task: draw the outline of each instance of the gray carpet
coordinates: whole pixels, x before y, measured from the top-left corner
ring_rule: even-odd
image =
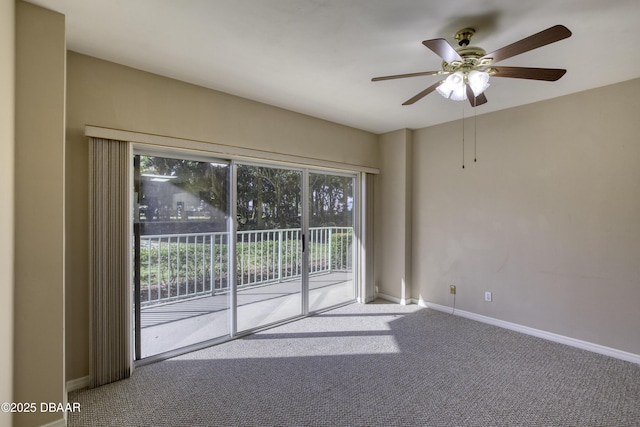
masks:
[[[640,426],[640,365],[622,361],[455,316],[419,307],[390,304],[354,304],[250,336],[137,369],[132,378],[95,389],[70,392],[70,401],[81,403],[81,412],[69,414],[68,426],[467,426]]]

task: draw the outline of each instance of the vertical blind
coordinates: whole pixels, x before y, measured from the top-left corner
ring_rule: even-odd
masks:
[[[131,260],[129,182],[131,167],[130,144],[126,142],[97,138],[92,138],[89,148],[90,165],[89,200],[90,293],[90,386],[95,387],[129,377],[131,373],[131,323],[130,264]]]

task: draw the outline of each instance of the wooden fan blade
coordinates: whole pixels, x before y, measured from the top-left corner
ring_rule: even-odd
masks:
[[[566,69],[537,68],[501,66],[499,67],[490,67],[497,72],[491,76],[494,77],[502,77],[526,79],[549,81],[556,81],[562,77],[566,73]]]
[[[402,105],[410,105],[416,102],[432,92],[441,84],[442,84],[442,80],[430,86],[413,97],[403,103]]]
[[[488,54],[479,59],[481,61],[487,59],[492,59],[492,63],[496,63],[503,60],[520,54],[558,41],[570,37],[572,32],[562,25],[556,25],[526,38],[504,47]]]
[[[469,85],[466,86],[467,97],[472,107],[476,107],[485,104],[487,101],[487,99],[483,92],[479,96],[475,96],[473,91]]]
[[[387,80],[403,78],[421,76],[425,76],[443,74],[448,74],[447,72],[439,71],[426,71],[424,72],[420,72],[404,74],[379,77],[375,77],[371,79],[373,82]]]
[[[439,39],[426,40],[422,42],[425,46],[441,57],[445,62],[450,63],[455,62],[453,61],[463,62],[462,58],[451,44],[446,40],[441,38]]]

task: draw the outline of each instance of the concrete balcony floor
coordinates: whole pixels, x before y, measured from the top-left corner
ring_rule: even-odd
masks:
[[[230,322],[230,293],[224,293],[215,295],[195,298],[163,304],[142,307],[140,317],[142,358],[185,347],[205,341],[229,336]],[[237,291],[237,331],[240,332],[262,327],[284,320],[300,316],[302,312],[301,281],[298,279],[289,281],[246,287]],[[325,274],[311,276],[309,280],[309,311],[314,312],[340,304],[355,300],[355,292],[351,272],[334,272]]]

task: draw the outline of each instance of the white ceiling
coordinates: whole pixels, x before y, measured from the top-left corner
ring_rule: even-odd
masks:
[[[544,0],[528,1],[482,0],[437,1],[429,0],[38,0],[28,1],[66,15],[68,49],[74,51],[339,123],[378,133],[404,128],[420,128],[460,118],[464,105],[466,115],[473,113],[469,104],[444,99],[435,92],[410,107],[400,104],[436,81],[439,77],[427,76],[372,83],[371,77],[441,69],[441,59],[421,44],[422,40],[444,37],[455,45],[452,35],[461,28],[472,27],[477,31],[471,43],[490,52],[557,24],[566,25],[573,33],[572,37],[504,61],[500,65],[566,68],[568,73],[556,83],[494,77],[486,94],[489,102],[477,108],[477,114],[498,110],[640,77],[637,22],[640,17],[640,0]]]

